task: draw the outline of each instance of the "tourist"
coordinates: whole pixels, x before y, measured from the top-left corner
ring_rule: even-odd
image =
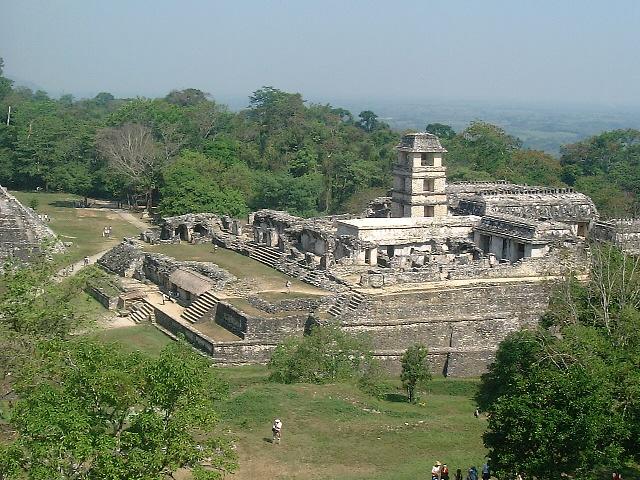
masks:
[[[89,257],[87,256],[85,256],[83,260],[83,262],[84,266],[88,266],[90,262]]]
[[[468,474],[466,480],[478,480],[478,474],[477,470],[475,466],[471,466],[468,471]]]
[[[112,227],[113,226],[109,225],[107,231],[107,237],[110,238],[112,233]]]
[[[274,422],[272,428],[272,444],[276,444],[274,443],[280,444],[282,427],[282,423],[280,419],[276,418]]]
[[[457,469],[456,472],[455,476],[455,480],[463,480],[462,475],[462,473],[461,469]]]
[[[441,471],[441,467],[442,465],[440,461],[438,461],[433,465],[431,475],[432,473],[432,480],[440,480]]]
[[[485,480],[489,480],[490,478],[490,469],[487,461],[485,463],[482,468],[482,479]]]
[[[441,480],[449,480],[449,470],[446,464],[443,464],[442,468],[441,469]]]
[[[105,226],[103,227],[102,236],[105,237],[107,236],[108,228],[109,227]]]
[[[292,284],[290,280],[287,280],[286,284],[285,285],[287,294],[288,293],[290,293],[290,291]]]
[[[623,478],[621,474],[617,472],[613,472],[612,476],[612,480],[623,480]]]
[[[479,408],[476,408],[474,412],[474,416],[475,418],[479,418],[480,414]]]

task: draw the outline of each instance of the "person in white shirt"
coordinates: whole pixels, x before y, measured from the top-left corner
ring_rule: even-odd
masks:
[[[278,418],[274,420],[272,428],[272,435],[273,433],[272,443],[275,444],[275,443],[280,444],[281,436],[282,424],[281,420]]]

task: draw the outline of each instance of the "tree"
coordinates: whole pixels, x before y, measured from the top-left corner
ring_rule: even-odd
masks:
[[[421,344],[416,344],[409,347],[403,355],[401,361],[402,369],[400,378],[408,393],[408,399],[411,403],[415,401],[415,389],[431,379],[431,375],[427,359],[428,353],[427,347]]]
[[[271,380],[282,383],[291,383],[304,382],[322,384],[357,380],[369,372],[374,361],[372,355],[371,345],[366,338],[350,335],[341,330],[338,325],[315,326],[309,335],[299,338],[290,338],[277,346],[268,364]]]
[[[36,354],[31,368],[25,369],[18,387],[19,398],[11,420],[19,435],[11,446],[0,451],[0,463],[11,467],[17,474],[6,478],[53,479],[93,479],[134,478],[149,480],[171,477],[178,468],[194,467],[197,479],[218,479],[235,468],[235,455],[226,439],[211,433],[216,421],[215,404],[227,394],[227,387],[218,377],[208,362],[182,343],[176,342],[164,348],[158,358],[150,358],[139,353],[125,354],[116,346],[81,341],[43,344]]]
[[[431,123],[426,126],[425,131],[435,135],[442,139],[448,140],[453,138],[457,134],[450,125],[443,124],[439,123]]]
[[[252,180],[250,171],[245,171],[241,178],[230,179],[229,175],[232,171],[226,168],[222,163],[195,152],[185,151],[178,160],[164,170],[164,185],[160,188],[161,200],[158,206],[160,212],[164,215],[180,215],[192,212],[207,212],[238,217],[248,214],[248,210],[244,192],[237,188],[237,184],[251,185]]]
[[[158,184],[162,169],[166,164],[166,157],[160,152],[159,145],[154,140],[150,129],[140,124],[126,124],[121,127],[111,128],[106,128],[98,132],[97,139],[97,148],[113,169],[125,176],[129,180],[132,190],[144,193],[147,210],[151,212],[153,194]]]
[[[618,469],[630,460],[637,461],[640,457],[640,375],[637,369],[640,357],[640,259],[628,256],[610,246],[592,246],[592,275],[586,284],[571,277],[556,291],[540,328],[534,331],[520,332],[511,335],[501,343],[494,362],[483,377],[477,399],[480,407],[488,412],[489,423],[484,439],[498,477],[518,472],[544,480],[566,476],[588,479],[599,478],[601,469]]]
[[[378,116],[374,112],[369,110],[361,111],[359,115],[360,120],[356,124],[365,131],[370,133],[379,127]]]
[[[184,107],[185,106],[192,106],[201,103],[206,102],[208,94],[194,88],[190,88],[182,90],[173,90],[165,96],[165,100],[169,103]]]

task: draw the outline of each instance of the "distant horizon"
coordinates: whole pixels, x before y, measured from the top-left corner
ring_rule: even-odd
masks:
[[[149,2],[78,0],[22,0],[2,5],[3,27],[0,31],[0,57],[4,58],[6,75],[37,85],[54,96],[68,92],[78,97],[91,96],[91,92],[107,91],[119,97],[164,96],[172,89],[197,88],[221,99],[243,99],[265,84],[321,102],[472,102],[553,106],[563,105],[614,108],[640,108],[640,65],[636,46],[640,43],[640,2],[633,0],[567,2],[491,0],[486,2],[413,0],[390,2],[382,0],[326,0],[319,2],[236,0],[210,2],[206,0],[156,0]]]
[[[97,94],[102,92],[111,93],[115,98],[122,99],[148,98],[150,99],[163,98],[172,91],[193,88],[197,89],[209,95],[211,99],[228,106],[235,111],[249,107],[249,96],[258,89],[267,86],[291,93],[297,93],[301,94],[305,102],[316,104],[329,104],[335,107],[343,107],[341,103],[364,104],[368,101],[379,104],[409,104],[413,103],[424,104],[457,105],[462,104],[502,107],[514,106],[533,107],[542,109],[549,108],[557,109],[558,106],[589,110],[615,110],[636,112],[640,110],[640,103],[636,104],[604,102],[573,101],[569,100],[562,101],[498,98],[417,96],[413,97],[401,96],[356,96],[326,95],[321,98],[317,95],[307,96],[304,91],[285,90],[275,85],[263,85],[246,93],[246,95],[239,94],[213,93],[197,86],[183,86],[170,89],[164,92],[130,93],[119,93],[103,89],[87,92],[58,91],[12,75],[9,68],[5,68],[5,76],[14,82],[14,87],[25,87],[33,91],[42,90],[51,98],[58,99],[62,96],[71,94],[75,100],[86,100],[94,98]],[[239,106],[243,101],[245,106]]]

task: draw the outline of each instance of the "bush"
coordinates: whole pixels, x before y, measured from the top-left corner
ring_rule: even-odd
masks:
[[[355,381],[371,391],[379,376],[379,368],[373,358],[370,344],[365,338],[349,335],[344,332],[336,325],[314,327],[309,335],[299,338],[291,338],[286,340],[276,348],[268,365],[271,380],[280,383],[308,383],[321,384],[351,381]]]

